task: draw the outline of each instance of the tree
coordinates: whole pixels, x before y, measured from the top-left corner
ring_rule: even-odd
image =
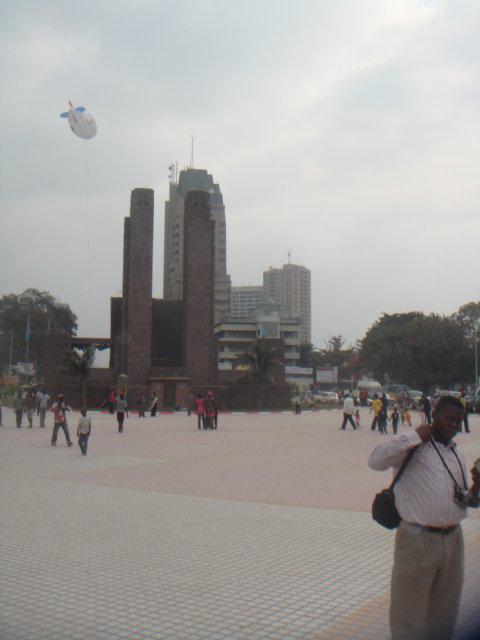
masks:
[[[461,306],[457,312],[452,316],[462,329],[467,339],[473,343],[474,334],[477,329],[477,339],[480,338],[480,302],[470,302]]]
[[[62,333],[75,336],[77,329],[77,317],[68,305],[58,301],[48,292],[30,288],[19,294],[7,294],[0,298],[0,364],[3,370],[8,366],[10,357],[10,345],[12,337],[12,362],[24,361],[26,356],[26,344],[25,337],[28,318],[30,323],[29,360],[37,364],[37,373],[42,374],[43,370],[43,339],[49,333]]]
[[[95,357],[96,346],[92,343],[87,349],[81,353],[74,349],[66,352],[64,363],[64,369],[67,374],[72,377],[77,377],[80,379],[82,395],[82,408],[86,408],[86,380],[89,374],[90,368],[92,367]]]
[[[314,364],[315,354],[314,349],[314,345],[310,342],[305,342],[300,344],[300,349],[299,347],[300,355],[300,366],[310,367]]]
[[[373,324],[361,342],[360,357],[360,364],[364,370],[371,371],[377,379],[383,382],[398,382],[426,390],[434,385],[449,386],[455,382],[462,382],[472,378],[468,355],[468,347],[464,334],[456,321],[451,318],[432,314],[428,315],[418,312],[401,314],[384,314]]]
[[[275,349],[270,349],[265,340],[258,338],[251,344],[249,351],[244,353],[243,360],[248,366],[248,371],[243,378],[243,382],[251,382],[258,385],[271,383],[274,370],[277,364]]]

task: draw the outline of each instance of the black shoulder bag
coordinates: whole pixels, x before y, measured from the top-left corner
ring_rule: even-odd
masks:
[[[374,520],[387,529],[395,529],[400,525],[401,518],[395,505],[395,496],[393,490],[395,485],[399,480],[415,451],[417,447],[413,447],[408,453],[402,465],[393,480],[390,486],[376,495],[372,504],[372,516]]]

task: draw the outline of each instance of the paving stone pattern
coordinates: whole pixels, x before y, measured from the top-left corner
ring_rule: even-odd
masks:
[[[368,511],[373,493],[388,481],[388,474],[375,474],[366,467],[366,455],[382,437],[365,428],[360,432],[338,432],[339,412],[300,415],[222,416],[220,432],[197,432],[194,417],[162,416],[152,419],[129,418],[125,434],[116,434],[112,417],[93,413],[94,429],[87,457],[82,457],[77,446],[68,449],[60,433],[57,448],[49,445],[51,429],[14,429],[12,412],[4,410],[4,426],[0,430],[0,640],[6,640],[229,639],[388,639],[389,576],[392,562],[393,534],[374,524]],[[464,526],[467,556],[465,588],[456,639],[474,637],[474,629],[480,629],[480,516],[472,511]],[[473,436],[459,435],[459,444],[470,462],[480,454],[480,418],[472,418]],[[350,472],[356,483],[355,504],[349,503]],[[285,476],[298,487],[289,491],[283,480]],[[75,432],[76,416],[71,422],[71,435]],[[285,488],[279,501],[278,485]]]

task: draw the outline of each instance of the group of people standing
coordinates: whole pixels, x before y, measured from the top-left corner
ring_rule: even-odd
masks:
[[[398,404],[394,404],[390,415],[388,417],[389,404],[389,400],[384,392],[380,398],[378,394],[374,394],[374,398],[370,410],[374,415],[371,426],[371,431],[375,431],[377,427],[380,434],[387,434],[387,422],[391,421],[394,435],[397,433],[400,420],[403,426],[406,422],[408,426],[412,426],[411,419],[411,415],[406,402],[401,398]]]
[[[218,403],[213,392],[209,390],[205,398],[200,392],[194,400],[194,408],[197,419],[197,424],[198,430],[215,430],[218,426]]]
[[[33,428],[33,421],[35,412],[39,416],[40,428],[45,428],[45,423],[46,413],[50,396],[45,390],[33,386],[24,390],[20,387],[14,399],[14,407],[17,429],[22,427],[23,416],[26,415],[29,428]]]

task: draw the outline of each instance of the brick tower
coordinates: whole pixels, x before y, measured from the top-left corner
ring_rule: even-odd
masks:
[[[152,189],[135,188],[131,193],[130,216],[124,220],[124,252],[122,306],[121,373],[127,373],[130,387],[148,387],[150,378],[152,321],[152,282],[153,248],[154,194]]]
[[[215,380],[215,353],[213,327],[214,323],[215,263],[214,242],[215,223],[211,218],[209,193],[202,191],[189,191],[185,198],[184,221],[184,237],[183,271],[184,305],[183,332],[184,355],[183,360],[189,375],[191,386],[212,385]]]

